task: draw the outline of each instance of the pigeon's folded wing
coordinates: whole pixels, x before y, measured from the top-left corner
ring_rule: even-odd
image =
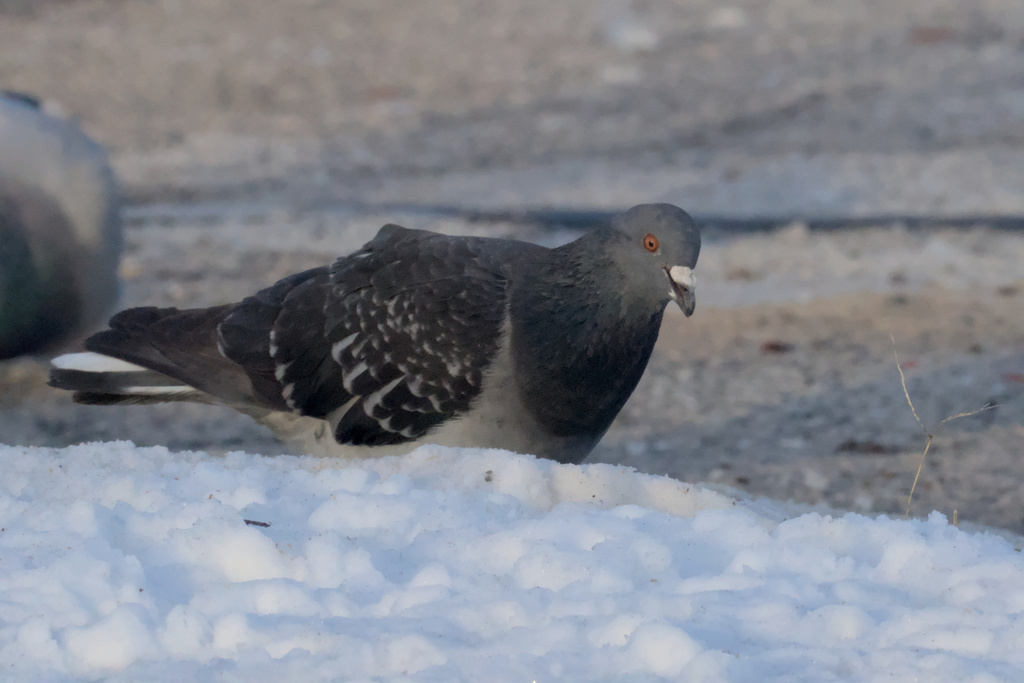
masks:
[[[472,400],[480,393],[484,370],[497,351],[506,314],[506,279],[498,255],[481,247],[481,241],[455,241],[430,233],[389,226],[363,249],[325,269],[299,274],[241,302],[220,325],[221,352],[244,368],[257,392],[267,405],[330,421],[338,443],[356,445],[386,445],[413,440],[445,421],[467,411]]]

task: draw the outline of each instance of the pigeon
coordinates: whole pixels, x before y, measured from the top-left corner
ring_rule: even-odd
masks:
[[[98,326],[111,313],[119,293],[117,271],[121,249],[121,233],[118,192],[105,152],[74,124],[43,112],[38,100],[24,94],[0,91],[0,361],[28,353],[43,353],[72,342]]]
[[[653,351],[667,304],[673,300],[688,317],[695,310],[695,268],[700,249],[700,229],[686,212],[670,204],[638,205],[568,244],[551,248],[514,240],[449,236],[387,224],[361,249],[328,265],[292,275],[236,304],[189,310],[147,307],[126,310],[111,318],[108,329],[86,339],[84,351],[54,358],[49,384],[73,392],[76,402],[103,405],[190,401],[225,404],[258,420],[302,453],[360,458],[405,453],[424,443],[461,447],[500,448],[569,463],[580,463],[600,440],[637,385]]]

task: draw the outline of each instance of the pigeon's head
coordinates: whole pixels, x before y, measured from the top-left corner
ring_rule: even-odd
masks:
[[[687,213],[674,205],[661,203],[639,205],[614,218],[611,225],[615,238],[611,247],[614,260],[622,268],[635,295],[645,300],[664,305],[670,298],[678,304],[687,317],[695,310],[695,279],[693,271],[699,256],[701,241],[699,228]]]

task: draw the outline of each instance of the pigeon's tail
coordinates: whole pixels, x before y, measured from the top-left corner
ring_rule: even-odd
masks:
[[[75,402],[98,405],[147,404],[174,401],[186,401],[243,405],[252,403],[252,386],[242,367],[221,355],[217,343],[217,327],[230,312],[231,305],[212,308],[188,310],[148,308],[128,309],[111,318],[109,329],[89,337],[85,342],[86,352],[66,354],[53,359],[49,383],[56,388],[73,391]]]
[[[73,398],[78,403],[97,405],[149,404],[172,401],[202,400],[202,393],[195,388],[155,371],[115,358],[94,352],[82,352],[62,355],[52,360],[49,384],[54,387],[75,392]]]

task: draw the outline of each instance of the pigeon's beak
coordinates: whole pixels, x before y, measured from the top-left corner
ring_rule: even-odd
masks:
[[[683,266],[664,267],[670,286],[670,296],[679,306],[687,317],[691,316],[695,309],[695,288],[696,282],[694,273],[691,268]]]

